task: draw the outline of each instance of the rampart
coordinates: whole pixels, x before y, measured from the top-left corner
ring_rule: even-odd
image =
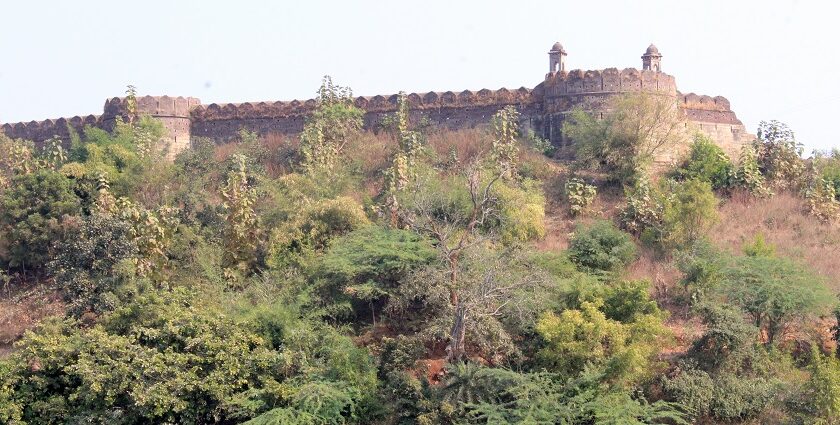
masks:
[[[521,113],[523,127],[534,131],[562,148],[568,145],[562,134],[563,122],[567,114],[577,107],[602,114],[608,110],[609,100],[620,93],[643,92],[675,98],[684,113],[688,124],[706,133],[729,151],[734,152],[752,136],[748,134],[725,98],[679,93],[674,77],[661,71],[661,56],[652,44],[643,57],[643,69],[565,70],[565,51],[558,42],[550,50],[551,69],[542,82],[532,89],[525,88],[452,92],[411,93],[406,96],[414,119],[422,117],[436,127],[451,129],[471,128],[486,125],[494,113],[508,105],[514,105]],[[206,137],[222,143],[235,139],[239,130],[243,128],[263,135],[272,133],[294,135],[303,129],[307,117],[318,104],[315,99],[286,101],[204,104],[192,97],[144,96],[137,98],[137,112],[151,116],[162,122],[167,131],[165,142],[173,155],[189,147],[189,139],[196,137]],[[55,136],[69,140],[69,128],[81,132],[86,125],[111,130],[117,117],[127,117],[127,106],[125,98],[116,97],[106,100],[102,115],[95,115],[2,125],[2,130],[7,136],[32,140],[38,143]],[[365,111],[365,128],[378,131],[383,117],[396,111],[398,95],[355,97],[354,104]]]

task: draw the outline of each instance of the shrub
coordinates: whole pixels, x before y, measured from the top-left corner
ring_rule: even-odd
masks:
[[[372,316],[374,321],[390,294],[413,269],[430,263],[437,258],[437,252],[429,241],[413,232],[395,229],[388,229],[377,226],[367,226],[352,232],[335,240],[314,267],[312,278],[316,283],[315,287],[326,314],[333,317],[346,315],[346,311],[354,311],[356,320],[366,320]]]
[[[668,197],[660,191],[652,187],[648,179],[640,178],[635,184],[633,188],[625,191],[627,204],[621,212],[620,217],[622,228],[635,235],[640,236],[643,241],[650,243],[657,243],[662,240],[665,232],[663,221],[666,206],[669,201]]]
[[[0,228],[8,246],[8,252],[4,260],[10,267],[34,270],[40,270],[52,256],[52,243],[62,238],[63,228],[61,222],[64,216],[74,216],[81,213],[80,201],[73,192],[70,181],[60,174],[47,170],[41,170],[33,173],[15,176],[12,181],[12,187],[1,194],[0,201]]]
[[[612,223],[605,221],[599,221],[587,228],[578,228],[570,243],[569,252],[569,259],[584,270],[597,271],[617,271],[627,266],[636,256],[636,248],[630,236],[616,228]]]
[[[720,421],[730,421],[747,419],[758,415],[770,403],[777,388],[768,366],[770,361],[766,351],[757,346],[758,329],[744,322],[742,311],[725,304],[700,304],[699,309],[706,329],[703,335],[693,343],[687,353],[677,364],[674,375],[664,378],[663,388],[669,398],[692,409],[693,414],[698,417],[711,417]]]
[[[498,182],[493,189],[493,193],[497,197],[499,216],[498,231],[503,243],[510,244],[518,243],[540,238],[545,235],[545,198],[538,181],[526,179],[520,183],[510,182]]]
[[[57,255],[49,264],[49,268],[55,279],[56,284],[64,293],[73,314],[80,315],[86,311],[92,311],[98,314],[115,308],[119,301],[119,292],[126,279],[133,277],[134,269],[131,260],[138,251],[132,235],[132,229],[129,224],[110,216],[96,214],[87,218],[62,241],[56,247]]]
[[[669,332],[662,322],[657,308],[652,314],[643,314],[639,311],[633,313],[631,321],[623,322],[608,318],[602,310],[602,301],[582,302],[580,309],[568,309],[557,315],[551,312],[544,314],[536,325],[536,331],[546,344],[538,353],[539,362],[562,376],[572,377],[589,366],[605,371],[608,381],[622,385],[631,385],[649,376],[653,372],[656,354],[662,347]]]
[[[730,184],[730,178],[734,171],[733,165],[731,161],[721,148],[705,135],[699,133],[694,136],[689,156],[685,161],[675,172],[676,177],[682,180],[698,180],[709,183],[715,190],[728,188]]]
[[[743,189],[756,196],[763,197],[772,195],[772,191],[768,188],[766,180],[759,167],[755,147],[751,145],[744,145],[741,151],[738,163],[733,175],[732,182],[733,186]]]
[[[595,200],[596,194],[596,186],[587,184],[582,179],[576,178],[569,178],[566,182],[564,187],[567,199],[570,205],[570,212],[574,217],[584,211]]]
[[[775,120],[768,122],[763,121],[758,125],[757,138],[752,144],[756,152],[756,158],[760,171],[772,185],[782,188],[795,188],[799,186],[805,171],[805,164],[801,157],[802,151],[802,145],[796,141],[793,132],[784,124]]]
[[[361,206],[351,198],[339,197],[340,198],[317,201],[298,210],[297,214],[278,227],[272,234],[270,250],[270,264],[275,267],[282,267],[290,265],[304,265],[311,254],[323,252],[329,245],[331,240],[369,224],[369,221]]]
[[[710,184],[697,180],[690,180],[676,185],[673,189],[673,195],[666,204],[663,216],[663,222],[666,234],[666,240],[670,246],[684,246],[689,245],[704,236],[717,221],[718,217],[716,209],[718,202],[713,193]]]
[[[809,212],[823,222],[831,222],[837,220],[840,209],[840,202],[837,198],[837,194],[833,182],[818,177],[805,191],[805,196],[807,200]]]

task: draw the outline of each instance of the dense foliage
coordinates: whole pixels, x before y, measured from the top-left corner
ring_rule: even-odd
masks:
[[[762,124],[758,140],[745,147],[736,165],[709,139],[698,134],[686,151],[678,149],[687,135],[676,106],[638,94],[615,99],[611,113],[599,118],[578,110],[569,117],[565,130],[578,151],[573,164],[545,157],[556,149],[533,134],[522,134],[516,106],[497,111],[486,128],[464,133],[432,132],[405,95],[398,95],[396,112],[376,122],[376,134],[362,132],[364,113],[353,104],[351,91],[325,78],[301,135],[287,138],[241,130],[229,144],[195,138],[190,148],[169,162],[160,123],[136,113],[136,89],[128,87],[128,114],[116,120],[113,132],[90,128],[39,144],[0,137],[0,282],[9,305],[32,294],[48,295],[59,311],[22,333],[13,347],[0,347],[0,422],[14,424],[100,423],[281,424],[540,424],[835,423],[840,407],[839,367],[836,358],[836,299],[823,275],[782,254],[760,234],[743,237],[733,253],[717,241],[730,235],[710,235],[723,206],[790,190],[827,226],[837,219],[840,167],[836,153],[803,160],[792,133],[779,123]],[[669,170],[657,158],[685,153]]]

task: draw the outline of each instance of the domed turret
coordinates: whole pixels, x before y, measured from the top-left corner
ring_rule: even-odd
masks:
[[[661,60],[662,56],[657,48],[654,44],[650,44],[645,53],[641,58],[643,61],[643,70],[652,70],[657,72],[661,72]]]
[[[555,42],[552,47],[550,51],[551,52],[561,52],[565,54],[565,51],[561,43],[559,42]]]
[[[550,73],[561,72],[566,72],[565,62],[564,58],[567,54],[560,42],[555,42],[552,47],[550,51],[548,52],[550,60]]]

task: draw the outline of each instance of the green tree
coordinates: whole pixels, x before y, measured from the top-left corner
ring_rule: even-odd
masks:
[[[75,216],[81,214],[81,206],[79,198],[74,194],[70,181],[60,174],[47,170],[40,170],[33,173],[15,176],[12,180],[12,186],[0,196],[0,228],[9,250],[3,259],[10,267],[38,271],[48,262],[54,252],[52,244],[62,238],[63,232],[62,220],[67,216]]]
[[[328,248],[332,240],[368,225],[370,221],[365,214],[361,205],[353,199],[346,197],[322,200],[303,205],[292,217],[285,221],[272,232],[269,250],[269,264],[276,268],[291,266],[299,267],[306,266],[315,254],[321,253]]]
[[[224,234],[224,246],[223,267],[230,268],[246,274],[255,266],[260,236],[259,219],[254,210],[254,205],[257,199],[256,189],[250,184],[246,168],[246,158],[242,155],[237,155],[234,159],[236,169],[229,173],[221,192],[224,201],[223,206],[226,212]]]
[[[813,404],[817,424],[832,425],[840,423],[840,360],[834,357],[821,355],[816,347],[812,347],[810,368],[811,376],[806,388],[809,402]]]
[[[669,333],[662,322],[658,309],[646,314],[641,311],[632,314],[631,320],[624,322],[608,318],[602,310],[604,300],[595,300],[595,302],[584,301],[578,309],[568,309],[557,315],[551,312],[544,314],[537,323],[536,330],[546,345],[538,354],[539,362],[551,370],[568,377],[575,376],[589,365],[605,371],[607,380],[621,386],[637,383],[651,375],[655,365],[655,356],[667,341]],[[624,309],[618,308],[613,314],[620,317]]]
[[[700,418],[712,418],[719,421],[736,421],[755,417],[767,407],[778,390],[768,353],[758,344],[758,329],[745,322],[742,311],[728,304],[699,304],[698,310],[706,328],[702,336],[696,340],[683,358],[678,361],[674,374],[663,378],[663,388],[670,399],[685,405],[694,416]]]
[[[742,147],[737,167],[736,167],[732,181],[734,186],[744,189],[757,196],[764,197],[772,195],[772,192],[768,186],[765,176],[762,174],[758,160],[756,150],[754,146],[750,144]]]
[[[88,217],[63,240],[56,247],[56,256],[49,264],[50,273],[54,276],[56,284],[64,293],[73,313],[78,316],[88,310],[98,314],[115,309],[120,301],[120,291],[125,282],[134,276],[134,268],[131,260],[138,254],[130,225],[112,216],[96,214]]]
[[[756,158],[760,171],[772,185],[782,188],[796,188],[801,184],[805,169],[805,164],[801,157],[802,151],[802,144],[796,142],[793,131],[783,123],[774,120],[769,122],[763,121],[758,125],[757,138],[752,144],[756,152]]]
[[[571,178],[566,181],[564,188],[565,194],[570,206],[570,211],[573,216],[579,215],[581,213],[595,200],[596,194],[596,186],[587,184],[580,178]]]
[[[0,393],[19,407],[21,420],[34,424],[118,421],[125,424],[158,423],[240,423],[275,408],[290,409],[300,416],[313,415],[323,423],[343,423],[364,422],[363,413],[371,401],[376,383],[375,369],[367,353],[329,327],[270,315],[258,315],[244,323],[232,319],[206,303],[200,303],[183,290],[170,293],[149,293],[107,315],[91,328],[81,329],[71,321],[48,321],[25,337],[10,363],[12,380],[0,374],[6,394]],[[256,329],[273,329],[272,338],[263,337]]]
[[[491,120],[491,124],[493,129],[493,141],[491,153],[491,158],[499,169],[499,174],[505,179],[511,179],[517,176],[518,145],[519,129],[519,114],[514,106],[507,106],[494,114]]]
[[[325,76],[318,91],[317,106],[308,120],[300,136],[301,142],[302,168],[309,174],[318,174],[331,171],[339,161],[342,152],[347,144],[358,132],[361,128],[363,123],[363,112],[353,104],[352,92],[349,88],[335,85],[330,76]]]
[[[776,257],[755,256],[738,258],[724,270],[724,280],[718,291],[730,302],[739,306],[751,316],[754,324],[766,332],[768,344],[772,344],[778,335],[784,333],[791,321],[798,318],[827,314],[835,301],[824,284],[823,279],[793,260]]]
[[[326,314],[332,317],[343,317],[352,312],[354,321],[365,320],[370,317],[374,323],[391,294],[414,269],[430,264],[437,258],[436,251],[429,241],[412,232],[405,230],[383,228],[378,226],[366,226],[340,237],[331,243],[328,249],[313,268],[312,277]]]

